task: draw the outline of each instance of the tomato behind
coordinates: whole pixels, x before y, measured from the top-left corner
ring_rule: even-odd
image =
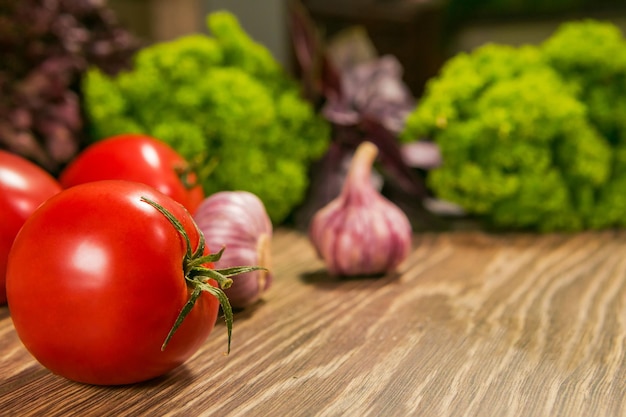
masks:
[[[150,185],[162,193],[169,196],[184,206],[193,214],[204,197],[204,191],[197,181],[195,174],[190,171],[188,162],[174,150],[166,144],[149,136],[138,134],[124,134],[105,139],[89,146],[83,151],[60,173],[59,180],[61,185],[65,188],[88,182],[103,180],[123,180],[134,181]]]
[[[15,154],[0,150],[0,280],[0,304],[6,303],[6,295],[5,282],[8,254],[16,235],[26,220],[42,202],[61,191],[61,186],[56,179],[41,167]]]
[[[181,223],[195,251],[201,237],[189,213],[171,198],[146,185],[124,181],[98,181],[69,188],[49,199],[32,214],[19,232],[9,256],[7,275],[7,289],[8,301],[16,331],[25,346],[38,361],[53,372],[73,380],[91,384],[112,385],[134,383],[162,375],[183,363],[198,350],[213,329],[219,309],[219,300],[204,292],[163,351],[161,346],[190,295],[181,264],[187,250],[186,241],[165,216],[141,198],[147,198],[163,206]]]

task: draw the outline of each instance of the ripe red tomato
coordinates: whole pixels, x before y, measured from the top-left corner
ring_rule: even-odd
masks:
[[[109,385],[134,383],[162,375],[185,362],[201,345],[213,329],[218,312],[219,302],[210,292],[200,291],[196,302],[165,348],[160,348],[196,285],[189,281],[190,275],[182,272],[189,260],[208,253],[201,245],[201,254],[195,253],[203,238],[189,213],[174,200],[146,185],[134,182],[111,180],[83,184],[62,191],[45,202],[27,220],[16,238],[10,253],[7,274],[8,302],[15,328],[24,345],[39,362],[53,372],[69,379],[90,384]],[[166,216],[143,198],[156,202],[181,223],[189,243]],[[216,281],[203,277],[196,277],[214,290]]]
[[[0,292],[0,304],[6,303],[5,280],[8,254],[15,237],[25,221],[40,204],[53,195],[61,191],[61,186],[48,172],[31,162],[19,156],[0,150]]]
[[[79,184],[101,180],[116,179],[140,182],[151,186],[182,204],[193,214],[205,196],[202,188],[197,182],[196,174],[190,172],[188,162],[168,145],[154,138],[139,134],[124,134],[102,140],[91,145],[83,151],[60,173],[59,180],[62,186],[66,188]]]

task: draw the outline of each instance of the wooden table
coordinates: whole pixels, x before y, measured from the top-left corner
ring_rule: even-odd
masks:
[[[7,307],[0,308],[0,415],[5,416],[101,416],[388,416],[605,416],[626,416],[626,233],[603,232],[568,235],[490,235],[478,232],[429,233],[416,236],[412,253],[397,275],[377,279],[337,280],[327,276],[304,235],[293,230],[278,230],[273,243],[275,283],[263,302],[236,315],[231,355],[225,356],[226,334],[223,324],[218,325],[203,347],[187,364],[156,380],[132,386],[104,387],[81,385],[53,375],[36,363],[21,345],[13,329]]]

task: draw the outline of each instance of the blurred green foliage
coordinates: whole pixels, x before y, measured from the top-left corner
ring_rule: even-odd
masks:
[[[252,40],[244,31],[235,17],[228,12],[215,12],[208,16],[207,21],[212,36],[196,34],[146,47],[135,56],[133,69],[112,78],[93,68],[83,82],[86,110],[93,140],[97,140],[121,133],[137,132],[151,135],[169,144],[190,161],[197,162],[206,194],[224,190],[244,190],[256,194],[264,203],[273,222],[280,223],[304,198],[308,183],[308,169],[311,162],[321,156],[327,148],[330,138],[329,126],[300,95],[298,83],[291,79],[266,48]]]
[[[607,22],[587,20],[565,23],[543,44],[517,47],[495,44],[485,45],[469,53],[460,53],[447,62],[438,76],[429,81],[423,98],[408,119],[403,139],[429,138],[437,142],[442,152],[443,165],[428,174],[427,182],[438,198],[457,203],[469,213],[496,227],[545,231],[595,229],[626,226],[626,114],[626,41],[618,28]]]

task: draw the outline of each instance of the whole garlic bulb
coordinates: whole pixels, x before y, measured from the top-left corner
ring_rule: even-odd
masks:
[[[384,274],[393,271],[407,256],[411,249],[412,233],[411,225],[406,215],[400,208],[380,194],[371,183],[372,166],[378,154],[378,149],[372,142],[363,142],[357,149],[354,155],[340,195],[316,213],[312,218],[309,230],[309,236],[319,256],[323,259],[330,274],[347,276]]]
[[[242,274],[234,278],[232,286],[224,290],[233,308],[243,308],[250,305],[259,300],[265,291],[269,289],[272,283],[271,262],[271,242],[273,230],[271,221],[261,200],[254,194],[244,191],[221,191],[206,197],[196,211],[194,218],[199,228],[203,232],[209,249],[213,254],[225,246],[225,251],[219,261],[215,262],[216,269],[245,265],[253,265],[266,268],[266,270],[258,270]]]

